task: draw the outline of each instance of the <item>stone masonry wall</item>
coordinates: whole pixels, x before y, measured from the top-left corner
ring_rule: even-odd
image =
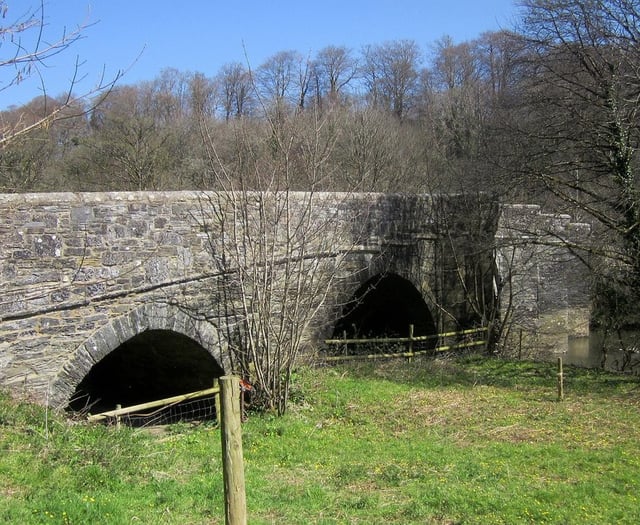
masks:
[[[567,351],[569,337],[589,335],[590,300],[587,269],[570,249],[572,245],[579,245],[587,239],[590,233],[590,225],[572,222],[569,215],[544,213],[538,205],[508,205],[503,207],[496,235],[496,260],[503,287],[503,311],[508,307],[512,322],[510,337],[505,343],[512,351],[524,356],[558,355]]]
[[[213,355],[223,368],[229,367],[223,339],[214,327],[224,320],[204,320],[206,310],[215,300],[216,284],[227,278],[217,263],[219,240],[230,232],[222,230],[214,217],[232,220],[228,196],[190,192],[128,192],[0,195],[0,386],[42,402],[63,406],[79,381],[103,357],[136,334],[149,329],[173,330],[192,338]],[[409,280],[419,290],[436,320],[444,310],[449,317],[465,310],[457,279],[443,280],[441,274],[454,271],[437,267],[441,262],[442,213],[454,214],[460,226],[446,232],[449,237],[465,231],[465,249],[472,253],[487,249],[488,232],[477,238],[463,224],[470,214],[464,204],[440,206],[429,196],[321,193],[317,194],[293,193],[277,197],[291,199],[289,214],[311,209],[305,256],[335,258],[347,254],[327,298],[326,321],[335,321],[332,305],[344,304],[359,286],[375,275],[391,271]],[[532,221],[542,229],[559,220],[555,232],[572,235],[577,232],[568,219],[545,216],[532,207],[506,208],[496,237],[503,245],[497,261],[501,272],[511,271],[518,301],[516,309],[523,322],[539,330],[545,327],[576,330],[582,325],[582,314],[571,313],[571,302],[585,299],[565,291],[566,262],[544,256],[534,249],[519,221]],[[254,194],[256,204],[276,197]],[[515,246],[515,259],[507,254],[507,244]],[[276,235],[295,237],[296,232],[279,231]],[[249,214],[259,213],[256,207]]]
[[[224,344],[208,324],[186,315],[184,311],[197,312],[210,303],[216,280],[222,278],[211,252],[218,235],[212,218],[230,201],[195,192],[136,192],[132,193],[80,193],[0,195],[0,277],[2,284],[0,303],[0,385],[39,399],[61,403],[92,365],[120,344],[141,331],[152,328],[176,330],[198,341],[224,366]],[[313,206],[311,231],[318,251],[350,250],[350,263],[336,292],[336,296],[347,294],[369,275],[368,267],[381,252],[381,246],[395,238],[406,237],[399,197],[375,195],[316,194],[311,200],[307,194],[290,194],[292,214],[297,207]],[[396,263],[393,270],[403,273],[402,266]],[[415,207],[421,199],[412,199],[410,206]]]

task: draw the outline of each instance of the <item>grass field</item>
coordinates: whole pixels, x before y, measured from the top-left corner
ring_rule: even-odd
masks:
[[[471,357],[454,360],[416,360],[411,363],[397,361],[301,370],[295,378],[294,402],[285,418],[253,414],[243,428],[249,522],[286,524],[389,523],[405,524],[640,523],[640,384],[636,378],[566,367],[565,401],[557,402],[555,365]],[[210,425],[174,425],[157,432],[71,423],[36,406],[12,402],[5,396],[0,399],[0,523],[124,524],[133,523],[202,524],[224,522],[219,430]]]

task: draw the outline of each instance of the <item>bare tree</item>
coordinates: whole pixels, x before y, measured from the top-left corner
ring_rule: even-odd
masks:
[[[612,304],[624,305],[622,318],[632,310],[640,285],[640,194],[638,186],[638,147],[640,143],[640,73],[640,4],[631,0],[528,0],[523,3],[526,10],[522,30],[527,45],[524,105],[512,111],[513,121],[508,133],[521,164],[512,163],[527,179],[537,181],[552,195],[554,207],[565,206],[567,211],[592,222],[603,235],[600,242],[578,247],[593,264],[603,255],[608,264],[593,266],[606,270],[601,276],[600,297]]]
[[[291,107],[297,105],[298,99],[298,73],[302,59],[301,55],[295,51],[281,51],[268,59],[258,67],[255,73],[255,88],[261,98],[264,105],[272,107],[278,112],[283,112],[287,106]]]
[[[485,62],[490,59],[486,57],[484,47],[477,41],[455,44],[446,37],[437,42],[428,67],[422,73],[418,113],[422,131],[425,135],[425,142],[429,145],[427,154],[435,165],[431,172],[439,175],[438,187],[431,190],[454,192],[496,191],[494,162],[492,150],[496,145],[491,127],[501,107],[493,93],[491,85],[491,74],[485,74]]]
[[[166,68],[161,71],[159,76],[149,83],[142,83],[140,93],[144,95],[146,100],[141,101],[145,106],[146,111],[154,115],[155,121],[162,125],[173,126],[186,119],[189,113],[191,76],[174,68]]]
[[[251,80],[250,72],[240,63],[231,63],[224,66],[216,78],[219,89],[224,118],[227,122],[231,117],[238,118],[248,115],[253,97],[253,86]]]
[[[192,117],[198,117],[203,116],[209,118],[213,117],[215,112],[218,99],[217,94],[217,86],[215,81],[207,78],[203,73],[194,73],[189,80],[189,102],[190,112]],[[192,119],[197,122],[196,118]]]
[[[420,163],[416,157],[420,147],[414,144],[416,140],[414,130],[405,127],[392,115],[380,109],[366,107],[362,109],[353,109],[349,115],[344,117],[340,124],[343,130],[335,149],[334,159],[340,170],[340,177],[334,189],[349,188],[359,191],[396,191],[400,187],[410,187],[412,182],[415,184]],[[413,184],[414,191],[419,189]]]
[[[314,61],[314,76],[316,97],[319,102],[326,98],[330,104],[338,103],[342,94],[347,87],[356,77],[358,73],[358,62],[352,55],[351,51],[345,47],[327,46],[318,52]]]
[[[8,23],[0,28],[0,68],[4,73],[4,80],[0,85],[0,91],[16,88],[30,76],[39,79],[44,102],[42,112],[36,119],[26,118],[8,121],[0,118],[0,148],[12,142],[38,128],[49,126],[56,121],[80,115],[89,110],[82,102],[93,101],[92,104],[101,101],[99,96],[109,92],[121,75],[119,71],[111,80],[102,76],[95,85],[82,93],[75,93],[82,78],[80,74],[80,62],[78,58],[66,95],[50,99],[46,87],[46,66],[51,58],[65,51],[81,38],[90,24],[85,21],[70,31],[62,30],[58,36],[47,34],[48,29],[46,21],[45,2],[41,0],[35,8],[30,8],[15,16],[7,1],[0,0],[0,12],[3,18],[10,17]]]
[[[364,51],[364,63],[362,69],[363,76],[372,104],[389,110],[399,118],[404,118],[412,105],[412,100],[416,93],[419,75],[418,71],[421,55],[418,45],[412,40],[390,41],[382,45],[368,46]]]
[[[477,58],[480,77],[487,86],[490,99],[494,104],[502,102],[510,97],[516,96],[519,82],[522,77],[521,64],[526,47],[521,36],[509,31],[485,32],[475,43],[477,51]]]
[[[8,193],[30,191],[58,190],[64,186],[64,177],[65,167],[81,139],[86,132],[86,120],[83,116],[83,107],[70,106],[60,112],[60,117],[52,126],[37,126],[32,128],[29,133],[20,134],[0,147],[0,191]],[[65,100],[47,99],[38,97],[22,107],[2,112],[1,117],[8,126],[15,127],[40,121],[46,104],[50,109],[65,105]]]
[[[477,160],[481,139],[484,129],[484,119],[487,109],[483,95],[484,84],[480,80],[480,75],[477,58],[474,47],[468,43],[453,45],[450,39],[446,38],[439,42],[433,62],[432,75],[434,79],[433,87],[435,91],[433,99],[436,119],[440,126],[442,136],[446,143],[446,153],[448,158],[457,159]]]
[[[354,209],[349,207],[347,194],[318,193],[314,190],[328,174],[327,165],[336,138],[317,111],[287,114],[287,123],[276,132],[265,130],[264,139],[268,145],[263,149],[245,145],[253,157],[250,174],[239,170],[236,164],[229,170],[219,155],[215,140],[207,126],[203,126],[203,137],[209,152],[210,166],[221,191],[203,195],[202,226],[209,235],[212,258],[223,278],[212,293],[216,297],[214,318],[224,332],[238,371],[255,385],[258,405],[281,414],[285,412],[289,398],[292,375],[301,352],[308,345],[310,335],[323,328],[318,325],[327,306],[326,298],[338,279],[346,277],[345,261],[351,249],[358,241],[358,216],[344,217]],[[292,191],[302,178],[309,192]],[[245,140],[246,133],[240,132],[237,140]],[[268,146],[274,140],[279,141],[277,148]]]
[[[167,120],[171,105],[167,103],[168,93],[155,90],[153,83],[137,87],[131,86],[117,88],[100,108],[92,112],[90,122],[91,134],[81,142],[85,150],[83,171],[92,181],[94,188],[115,187],[121,190],[157,190],[182,187],[182,183],[179,179],[182,174],[181,166],[188,152],[188,127],[184,117],[172,119],[170,125]],[[157,95],[165,102],[161,105],[155,101]]]

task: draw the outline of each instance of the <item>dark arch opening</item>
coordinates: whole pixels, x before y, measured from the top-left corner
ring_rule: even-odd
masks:
[[[214,358],[202,346],[192,339],[182,334],[167,330],[149,330],[140,333],[119,346],[95,365],[78,385],[67,408],[72,411],[86,411],[89,407],[92,414],[114,409],[116,405],[129,406],[205,389],[212,387],[214,378],[224,375],[224,371]]]
[[[385,274],[373,277],[359,288],[344,309],[342,317],[336,323],[333,336],[338,339],[346,334],[347,338],[394,337],[407,337],[409,330],[409,325],[414,324],[414,336],[432,335],[437,333],[436,326],[432,315],[427,305],[421,295],[411,282],[395,274]],[[436,343],[435,338],[427,346],[433,347]]]

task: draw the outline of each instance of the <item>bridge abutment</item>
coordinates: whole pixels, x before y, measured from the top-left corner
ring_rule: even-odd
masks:
[[[568,351],[569,338],[589,336],[590,308],[590,294],[589,273],[576,253],[585,244],[590,232],[590,225],[572,222],[570,216],[544,213],[539,206],[533,205],[504,205],[496,235],[496,259],[504,288],[503,294],[508,301],[508,313],[511,324],[509,336],[505,343],[512,353],[528,357],[562,355]]]

